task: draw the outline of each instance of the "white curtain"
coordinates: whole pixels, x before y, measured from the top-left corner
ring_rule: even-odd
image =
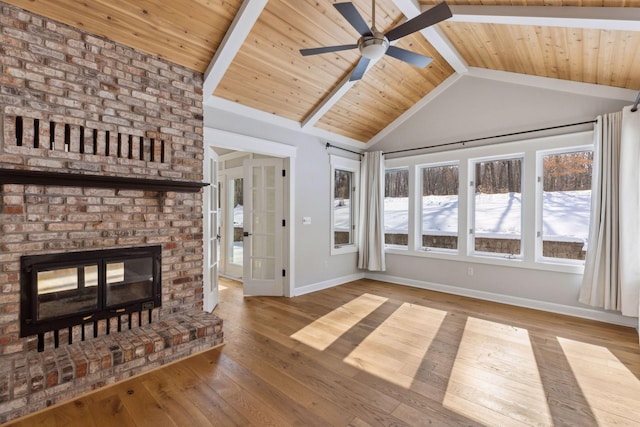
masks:
[[[621,313],[626,316],[638,316],[640,308],[640,111],[631,112],[631,107],[625,107],[622,112],[620,176],[620,261]]]
[[[620,310],[621,295],[618,264],[619,258],[619,178],[618,174],[619,168],[622,112],[598,116],[594,136],[593,180],[592,193],[591,221],[583,280],[579,299],[582,303],[610,310]]]
[[[374,152],[365,152],[361,164],[360,180],[361,182],[360,189],[359,244],[358,268],[373,271],[385,271],[384,232],[383,220],[384,212],[384,166],[383,155],[381,151]]]

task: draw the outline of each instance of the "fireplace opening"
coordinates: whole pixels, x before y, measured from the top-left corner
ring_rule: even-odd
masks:
[[[38,334],[40,350],[44,345],[41,341],[45,332],[54,331],[57,340],[59,330],[114,317],[118,317],[118,330],[121,326],[120,316],[137,312],[148,311],[161,306],[161,246],[156,246],[114,249],[27,256],[21,257],[21,326],[20,335],[24,337]]]

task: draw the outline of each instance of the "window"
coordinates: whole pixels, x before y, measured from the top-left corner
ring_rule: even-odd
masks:
[[[401,248],[407,248],[409,232],[408,228],[409,222],[409,210],[408,206],[409,194],[409,171],[407,167],[402,169],[390,169],[385,171],[384,218],[385,245]]]
[[[386,158],[385,217],[386,250],[390,254],[578,274],[582,273],[588,242],[592,172],[593,132],[589,131],[409,156]],[[393,236],[395,244],[388,244],[394,232],[403,236]],[[405,234],[408,245],[398,246],[399,241],[404,242]],[[406,214],[407,220],[399,220]],[[466,272],[472,276],[472,269]]]
[[[420,168],[422,202],[420,206],[421,212],[421,246],[423,250],[442,249],[457,250],[458,246],[458,193],[459,183],[458,164],[453,165],[428,166]]]
[[[504,254],[508,258],[519,257],[522,253],[522,158],[506,158],[504,159],[491,159],[472,162],[474,195],[472,205],[474,221],[471,234],[473,242],[472,251],[490,254]]]
[[[357,233],[358,201],[359,171],[360,165],[359,161],[343,158],[336,156],[331,156],[331,186],[332,190],[331,219],[331,224],[332,228],[331,235],[332,254],[338,254],[342,253],[353,252],[357,250]]]
[[[537,230],[538,242],[537,249],[538,257],[560,260],[584,260],[586,252],[590,217],[593,151],[589,148],[580,147],[573,150],[540,152],[538,158],[539,170],[538,178],[539,192],[539,202],[541,206]]]

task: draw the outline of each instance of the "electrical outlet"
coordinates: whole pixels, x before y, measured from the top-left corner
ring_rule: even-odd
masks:
[[[467,268],[467,274],[468,276],[472,276],[474,275],[474,271],[473,267],[469,266]]]

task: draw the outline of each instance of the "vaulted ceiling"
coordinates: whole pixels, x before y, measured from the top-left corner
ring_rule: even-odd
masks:
[[[349,82],[349,77],[359,58],[357,50],[302,57],[298,49],[355,43],[359,36],[333,6],[333,0],[2,0],[8,3],[155,55],[204,73],[204,102],[209,105],[233,110],[250,117],[268,120],[342,142],[356,144],[374,141],[442,91],[460,76],[482,72],[504,72],[633,90],[640,90],[640,0],[450,0],[453,18],[402,39],[396,45],[435,58],[427,68],[420,69],[386,56],[373,65],[359,82]],[[376,0],[376,27],[386,31],[440,2],[429,0]],[[353,0],[355,6],[367,22],[371,22],[371,1]]]

